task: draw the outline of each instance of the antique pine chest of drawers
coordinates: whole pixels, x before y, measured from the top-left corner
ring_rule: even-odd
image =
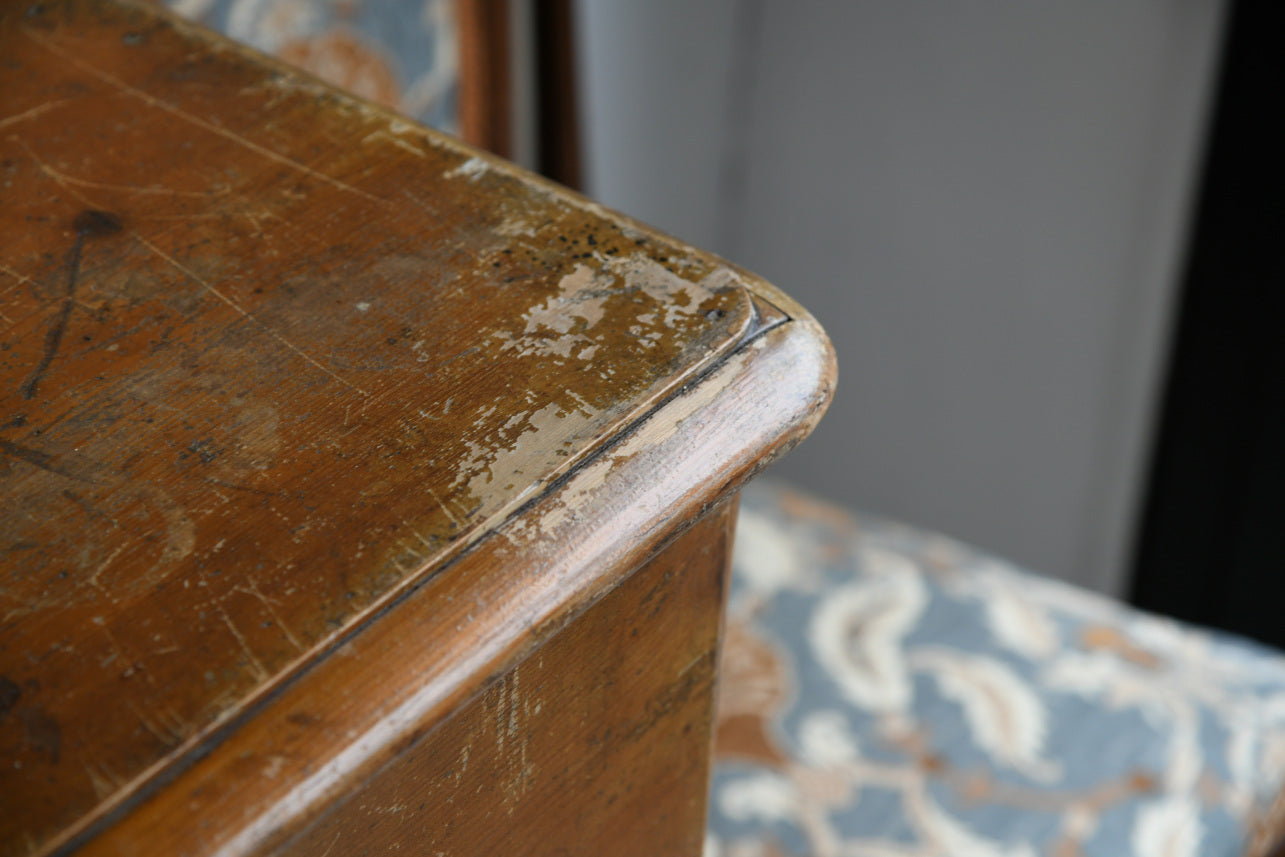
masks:
[[[757,278],[554,186],[158,12],[149,5],[72,0],[0,5],[0,855],[697,854],[701,843],[720,614],[737,487],[765,463],[803,437],[822,413],[834,379],[829,343],[803,309]]]

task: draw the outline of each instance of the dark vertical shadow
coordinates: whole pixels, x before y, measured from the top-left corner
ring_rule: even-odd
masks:
[[[574,189],[581,188],[580,137],[577,97],[572,4],[570,0],[536,0],[534,11],[536,69],[537,161],[539,173]]]
[[[1132,599],[1140,607],[1239,632],[1285,647],[1285,409],[1285,304],[1272,296],[1285,290],[1285,169],[1285,124],[1276,120],[1285,86],[1285,60],[1271,3],[1235,2],[1226,29],[1217,94],[1191,236],[1159,425],[1136,544]]]

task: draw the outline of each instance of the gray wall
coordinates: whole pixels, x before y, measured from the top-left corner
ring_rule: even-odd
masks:
[[[589,192],[604,202],[754,269],[802,300],[832,333],[840,359],[839,396],[814,437],[777,468],[774,474],[860,509],[939,529],[1051,574],[1110,592],[1120,592],[1161,364],[1222,15],[1220,0],[1043,3],[749,0],[581,0],[578,11]]]

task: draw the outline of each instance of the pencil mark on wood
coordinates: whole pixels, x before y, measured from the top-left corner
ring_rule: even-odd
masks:
[[[135,233],[135,238],[149,250],[201,286],[208,292],[229,306],[243,317],[257,326],[289,350],[311,365],[345,386],[365,396],[371,395],[367,391],[351,383],[316,360],[274,329],[268,326],[229,296],[166,253],[146,238]]]
[[[87,63],[58,46],[46,36],[30,29],[19,29],[25,36],[74,67],[104,82],[152,107],[166,112],[181,120],[235,143],[275,162],[340,189],[376,202],[384,203],[383,199],[312,168],[280,153],[256,143],[228,129],[188,113],[180,108],[131,85],[111,74]]]
[[[59,463],[55,457],[47,453],[5,440],[0,437],[0,451],[12,457],[23,461],[42,470],[77,481],[94,484],[98,481]]]
[[[90,209],[81,212],[74,221],[76,238],[65,262],[66,282],[64,299],[46,335],[42,357],[19,389],[20,394],[27,399],[33,399],[40,381],[57,355],[75,304],[75,291],[79,274],[85,241],[92,238],[113,234],[121,230],[120,218],[112,213]]]
[[[19,685],[4,675],[0,675],[0,723],[8,715],[21,696],[21,689]]]

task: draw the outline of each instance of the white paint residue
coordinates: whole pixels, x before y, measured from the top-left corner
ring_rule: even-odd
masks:
[[[444,173],[444,178],[451,178],[462,177],[473,181],[490,170],[489,164],[481,158],[475,156],[465,161],[458,166]]]
[[[623,259],[613,260],[608,267],[631,287],[638,288],[658,303],[657,311],[663,309],[664,317],[660,324],[670,328],[683,316],[697,312],[700,306],[720,289],[736,282],[736,275],[728,269],[720,268],[699,281],[694,283],[675,274],[663,265],[646,255],[636,254]],[[650,326],[655,324],[655,317],[650,311],[638,317],[637,321]]]
[[[538,234],[538,230],[531,222],[519,216],[510,215],[495,229],[496,233],[508,237],[534,237]]]
[[[525,356],[556,356],[589,360],[596,354],[599,344],[591,337],[592,330],[604,318],[608,297],[629,290],[640,291],[655,301],[656,306],[638,315],[636,324],[629,331],[642,346],[649,348],[664,338],[664,330],[674,328],[681,319],[699,311],[700,306],[736,277],[731,271],[722,268],[696,283],[683,279],[648,256],[637,254],[621,259],[597,259],[603,265],[599,270],[582,263],[560,280],[557,293],[527,311],[521,337],[505,332],[492,334],[504,342],[502,350],[516,349]]]
[[[751,353],[761,348],[760,340],[751,344],[750,348],[732,356],[724,366],[724,371],[713,377],[679,400],[669,419],[663,421],[651,420],[608,454],[594,461],[579,472],[574,480],[559,495],[558,504],[541,516],[537,527],[509,533],[512,539],[533,539],[537,534],[548,535],[569,520],[573,520],[592,503],[614,468],[637,455],[648,453],[664,456],[663,445],[676,434],[687,418],[704,411],[732,380]]]
[[[454,487],[464,483],[472,496],[482,499],[491,496],[508,498],[514,489],[531,490],[542,474],[545,462],[541,453],[557,447],[557,439],[569,437],[584,429],[598,414],[584,405],[568,411],[555,403],[530,413],[523,413],[511,418],[492,435],[479,442],[468,442],[469,455],[461,468]],[[505,434],[524,423],[526,427],[506,444]]]
[[[371,303],[364,301],[360,301],[355,306],[356,310],[363,313],[367,312],[371,307]]]
[[[621,259],[595,257],[595,265],[579,263],[559,280],[557,290],[523,314],[521,331],[495,331],[490,336],[502,340],[502,350],[517,350],[521,356],[556,356],[587,361],[597,356],[602,345],[593,337],[594,329],[606,316],[606,301],[614,296],[640,293],[652,299],[654,306],[643,308],[637,319],[648,327],[637,330],[635,341],[647,348],[664,338],[663,327],[675,327],[682,318],[702,311],[701,307],[722,290],[737,284],[735,273],[722,268],[693,284],[641,253]],[[520,499],[536,489],[550,468],[549,451],[567,448],[571,440],[587,432],[600,413],[586,401],[567,390],[571,399],[516,414],[499,426],[486,426],[493,407],[479,414],[473,425],[481,431],[466,442],[467,455],[451,488],[463,487],[486,507],[493,501],[513,501],[515,491]],[[577,517],[616,464],[644,450],[653,449],[671,437],[682,421],[681,417],[672,423],[651,425],[605,457],[588,465],[558,505],[543,516],[536,526],[522,533],[523,539],[546,533]],[[684,403],[699,411],[722,385],[707,382]],[[541,400],[528,394],[525,400],[535,406]]]

